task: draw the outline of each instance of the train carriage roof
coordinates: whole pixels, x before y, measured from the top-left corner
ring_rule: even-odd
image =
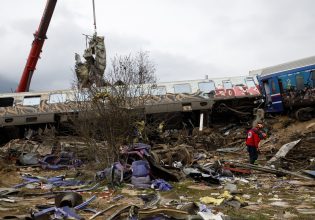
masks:
[[[255,76],[257,75],[261,77],[262,77],[285,71],[291,70],[308,66],[315,65],[315,56],[311,56],[313,57],[309,57],[281,64],[273,66],[255,70],[249,71],[249,75],[251,76]]]

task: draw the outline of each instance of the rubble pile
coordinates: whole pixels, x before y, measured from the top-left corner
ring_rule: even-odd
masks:
[[[184,144],[193,147],[194,149],[211,150],[215,150],[219,148],[233,147],[241,145],[244,141],[244,136],[246,135],[246,131],[251,128],[248,124],[238,125],[233,124],[228,126],[216,126],[212,128],[206,128],[201,131],[200,132],[198,128],[194,129],[192,136],[183,135],[181,131],[173,131],[171,132],[167,131],[163,134],[163,138],[162,140],[169,144],[175,145],[179,145]]]
[[[52,137],[38,136],[34,136],[34,140],[22,139],[16,139],[12,140],[0,148],[0,153],[1,157],[5,158],[6,162],[12,164],[16,164],[20,166],[42,167],[44,169],[52,170],[69,169],[82,166],[83,164],[94,163],[98,162],[98,151],[107,151],[107,147],[106,142],[98,142],[94,140],[87,142],[81,138],[73,136],[56,136]]]
[[[64,136],[46,137],[12,140],[0,149],[2,167],[11,165],[12,169],[0,169],[0,217],[4,218],[27,219],[285,219],[298,218],[311,219],[315,215],[314,170],[314,121],[299,123],[283,118],[279,118],[280,123],[270,120],[267,128],[268,138],[261,145],[262,152],[256,165],[248,164],[248,157],[244,143],[248,125],[229,125],[207,128],[202,131],[195,130],[191,136],[184,135],[181,131],[165,131],[158,140],[150,140],[152,144],[139,142],[120,146],[118,160],[109,166],[100,168],[95,159],[88,156],[95,145],[101,151],[107,151],[107,143],[93,140],[86,142],[78,137]]]
[[[287,154],[285,158],[286,161],[291,163],[294,165],[294,169],[306,169],[313,163],[312,160],[314,160],[315,156],[315,150],[314,152],[315,146],[315,134],[314,132],[314,136],[303,138],[300,143]]]
[[[315,146],[315,120],[304,122],[296,123],[291,119],[285,117],[281,117],[278,122],[272,125],[270,130],[271,136],[266,140],[261,142],[261,149],[267,157],[267,159],[273,155],[285,144],[293,141],[300,140],[298,144],[295,146],[283,157],[281,159],[282,166],[286,169],[293,170],[298,170],[307,168],[312,163],[312,159],[315,158],[314,148]]]

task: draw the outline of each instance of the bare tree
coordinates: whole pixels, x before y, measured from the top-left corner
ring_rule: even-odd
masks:
[[[138,84],[152,83],[156,83],[155,68],[155,67],[154,63],[150,60],[149,55],[149,53],[147,52],[139,51],[135,58],[136,67],[138,78],[139,79]]]
[[[120,56],[116,55],[112,60],[110,69],[106,75],[105,78],[108,82],[112,84],[119,83],[123,83],[127,85],[138,85],[152,83],[156,83],[155,69],[155,64],[151,61],[149,56],[149,52],[139,51],[134,57],[130,54],[126,56]]]
[[[125,144],[131,143],[141,136],[141,132],[138,126],[143,124],[145,118],[144,107],[146,100],[150,94],[150,88],[156,82],[155,71],[155,66],[149,57],[149,53],[140,51],[134,56],[130,55],[126,56],[115,56],[112,60],[105,78],[107,82],[106,87],[100,87],[92,86],[84,91],[87,101],[80,102],[80,116],[75,126],[79,132],[86,140],[91,148],[91,155],[96,156],[98,160],[103,165],[108,165],[117,160],[119,155],[119,147]],[[96,142],[101,142],[106,143],[106,146],[97,145]]]

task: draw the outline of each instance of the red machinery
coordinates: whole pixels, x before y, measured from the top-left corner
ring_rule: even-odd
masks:
[[[29,91],[30,84],[33,73],[35,71],[37,62],[40,57],[40,53],[41,53],[44,42],[46,38],[47,29],[48,29],[57,1],[58,0],[47,0],[46,7],[43,14],[40,24],[37,31],[35,32],[34,37],[35,38],[32,44],[32,47],[29,54],[23,73],[18,86],[16,90],[16,92],[25,92]]]

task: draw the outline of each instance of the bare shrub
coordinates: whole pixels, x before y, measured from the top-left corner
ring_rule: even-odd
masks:
[[[145,103],[150,94],[151,86],[156,82],[154,63],[150,60],[148,52],[139,52],[134,56],[130,55],[126,56],[116,56],[112,59],[111,64],[105,78],[106,82],[106,87],[98,87],[94,85],[87,89],[81,90],[79,93],[81,98],[78,98],[79,112],[79,116],[75,123],[75,126],[78,132],[86,141],[90,149],[90,159],[95,159],[103,166],[107,166],[118,160],[120,146],[134,142],[139,136],[138,124],[142,124],[145,119],[144,108]],[[104,144],[96,144],[100,142]]]

